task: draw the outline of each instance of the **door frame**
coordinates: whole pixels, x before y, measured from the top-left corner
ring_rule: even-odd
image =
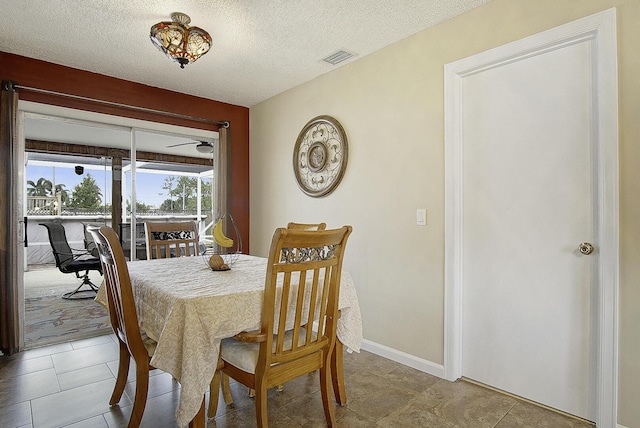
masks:
[[[593,57],[596,70],[594,82],[594,98],[597,102],[594,108],[596,120],[590,131],[598,153],[598,164],[593,167],[598,169],[597,195],[598,201],[598,271],[593,298],[594,302],[596,333],[594,348],[596,424],[602,427],[615,427],[617,423],[618,319],[619,265],[618,234],[618,109],[616,9],[612,8],[601,12],[505,45],[447,64],[444,68],[445,102],[445,303],[444,371],[446,379],[453,381],[462,376],[462,344],[463,232],[463,149],[464,136],[462,132],[463,79],[474,74],[586,40],[593,40]]]

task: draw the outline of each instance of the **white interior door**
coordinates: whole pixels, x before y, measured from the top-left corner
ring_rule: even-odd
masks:
[[[592,174],[596,174],[591,135],[592,81],[589,43],[585,41],[476,74],[464,81],[463,131],[464,135],[463,296],[463,375],[470,378],[592,420],[592,389],[590,380],[592,348],[591,302],[592,274],[598,253],[583,255],[577,248],[582,241],[596,244],[593,216],[597,213]]]
[[[461,71],[449,84],[455,119],[449,123],[454,149],[449,149],[448,218],[448,242],[453,248],[447,255],[448,288],[454,304],[448,304],[448,350],[455,355],[447,360],[455,367],[453,378],[460,375],[593,421],[615,420],[615,406],[603,417],[603,394],[613,394],[602,381],[607,350],[603,349],[608,313],[605,275],[612,269],[608,255],[618,256],[610,247],[617,230],[609,215],[611,201],[610,166],[605,158],[611,157],[602,133],[608,122],[603,116],[604,97],[602,51],[594,32],[576,36],[574,27],[567,37],[558,37],[552,42],[524,43],[493,62],[486,57],[457,66]],[[578,247],[586,241],[596,249],[590,254],[583,254]],[[615,394],[608,403],[615,402]]]

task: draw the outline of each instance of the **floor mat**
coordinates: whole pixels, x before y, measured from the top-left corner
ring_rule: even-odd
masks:
[[[73,275],[63,274],[56,269],[33,269],[25,274],[25,323],[24,328],[25,350],[47,345],[92,337],[112,332],[107,310],[91,298],[79,300],[67,300],[61,298],[62,294],[73,290],[79,285],[79,281]],[[93,282],[99,286],[102,279],[98,272],[92,272],[90,276]]]

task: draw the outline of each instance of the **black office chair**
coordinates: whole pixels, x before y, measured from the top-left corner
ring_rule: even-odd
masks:
[[[102,224],[97,224],[83,223],[84,235],[84,244],[86,251],[94,257],[99,258],[99,252],[97,247],[90,232],[88,231],[87,226],[102,226]]]
[[[63,294],[61,298],[72,300],[95,298],[98,288],[89,278],[89,271],[96,270],[102,275],[102,266],[99,258],[94,256],[85,249],[72,249],[69,245],[66,236],[65,229],[61,223],[39,223],[47,228],[49,239],[53,252],[56,263],[56,267],[63,273],[75,273],[77,278],[82,280],[82,283],[73,291]],[[87,286],[88,289],[81,290],[82,286]]]

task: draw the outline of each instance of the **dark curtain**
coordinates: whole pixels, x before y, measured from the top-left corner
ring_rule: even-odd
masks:
[[[0,105],[0,349],[4,355],[10,355],[19,351],[19,314],[16,252],[18,251],[18,244],[15,234],[15,227],[18,223],[14,194],[15,180],[14,162],[15,156],[15,142],[17,138],[17,113],[18,95],[13,82],[3,81],[2,86]]]
[[[219,130],[218,155],[216,160],[217,164],[213,167],[218,169],[216,193],[217,203],[217,210],[220,216],[228,213],[228,208],[229,202],[228,198],[229,194],[228,190],[229,182],[229,146],[228,142],[229,133],[228,135],[229,129],[221,126]]]

